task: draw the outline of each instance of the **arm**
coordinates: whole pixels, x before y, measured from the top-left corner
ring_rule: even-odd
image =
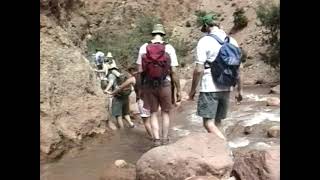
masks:
[[[237,85],[236,84],[237,93],[235,98],[236,98],[238,105],[240,102],[241,100],[242,102],[242,96],[243,92],[242,91],[242,85],[243,87],[242,82],[243,77],[242,76],[241,69],[242,69],[240,65],[239,71]]]
[[[207,59],[207,50],[208,48],[207,43],[204,38],[203,38],[199,40],[199,41],[196,48],[196,63],[195,68],[193,72],[193,76],[191,89],[189,95],[189,100],[193,100],[196,92],[196,89],[202,77],[204,69],[204,65]]]
[[[105,90],[105,92],[109,91],[109,90],[113,85],[115,83],[116,77],[112,74],[111,73],[108,77],[108,84]]]
[[[169,44],[167,44],[166,47],[166,51],[169,55],[171,60],[171,70],[170,74],[172,86],[172,97],[173,103],[175,103],[174,96],[174,88],[176,88],[176,90],[177,102],[181,101],[181,93],[180,82],[179,77],[177,71],[177,66],[179,66],[177,58],[176,52],[173,46]]]
[[[145,44],[140,47],[138,57],[136,63],[138,67],[138,72],[141,73],[143,71],[142,66],[142,58],[143,54],[147,53],[146,52],[146,48],[147,44]]]
[[[189,95],[189,99],[192,100],[193,100],[194,97],[196,92],[196,89],[202,76],[204,68],[204,66],[205,65],[201,64],[196,63],[196,66],[193,72],[193,76],[191,89]]]
[[[106,72],[106,75],[108,73],[108,69],[104,63],[103,65],[103,69],[101,70],[95,69],[95,71],[101,73]]]
[[[171,76],[173,83],[177,90],[177,102],[181,101],[181,94],[180,81],[178,75],[176,71],[177,71],[176,67],[171,67]]]
[[[135,83],[135,78],[133,77],[128,78],[124,83],[123,83],[115,90],[111,93],[113,95],[118,93],[124,89],[129,87],[130,85],[134,85]]]

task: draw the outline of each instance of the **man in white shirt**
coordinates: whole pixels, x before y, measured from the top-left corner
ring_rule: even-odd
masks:
[[[149,43],[143,44],[140,48],[138,58],[136,62],[139,68],[139,73],[144,74],[142,77],[142,82],[144,97],[144,108],[149,109],[151,114],[151,122],[152,132],[154,140],[154,146],[157,146],[167,144],[169,143],[168,134],[170,121],[169,117],[169,113],[172,107],[172,102],[171,100],[172,96],[171,85],[172,87],[171,81],[172,81],[177,90],[177,101],[181,101],[180,83],[176,73],[176,67],[178,66],[178,62],[175,50],[172,45],[168,44],[163,41],[163,37],[165,36],[165,32],[162,24],[155,24],[152,32],[153,38]],[[159,44],[158,48],[159,47],[164,47],[160,45],[164,45],[165,53],[170,57],[170,61],[165,61],[171,64],[165,64],[168,68],[169,73],[160,80],[158,85],[158,81],[150,80],[149,79],[150,76],[146,75],[149,69],[143,68],[144,62],[142,57],[147,57],[147,47],[152,47],[150,45]],[[159,130],[159,125],[157,115],[159,108],[159,104],[162,112],[162,139],[160,139]],[[154,67],[158,68],[161,66],[155,65]]]
[[[193,77],[192,86],[189,95],[189,99],[193,100],[196,92],[196,88],[201,78],[200,87],[200,93],[198,101],[197,114],[203,118],[203,122],[204,126],[209,133],[215,133],[221,138],[225,139],[224,135],[219,129],[222,119],[226,118],[229,103],[229,99],[231,87],[220,87],[214,83],[211,73],[210,66],[205,62],[213,62],[216,58],[220,50],[221,46],[217,40],[208,34],[214,34],[223,41],[227,36],[225,32],[219,28],[217,24],[214,21],[214,15],[207,15],[202,18],[203,25],[201,31],[207,34],[199,40],[196,50],[196,66],[193,73]],[[242,99],[242,93],[241,80],[240,76],[237,85],[237,92],[236,99],[241,102]],[[230,43],[238,47],[237,43],[234,39],[230,37]]]

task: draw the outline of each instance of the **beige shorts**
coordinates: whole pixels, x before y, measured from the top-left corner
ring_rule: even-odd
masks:
[[[140,114],[141,117],[145,118],[150,117],[150,110],[146,109],[143,107],[144,103],[142,99],[140,99],[137,101]]]

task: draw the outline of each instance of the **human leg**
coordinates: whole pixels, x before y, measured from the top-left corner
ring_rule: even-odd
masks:
[[[204,118],[203,119],[203,124],[208,133],[214,133],[220,137],[221,138],[225,140],[226,140],[226,139],[223,134],[216,125],[215,125],[213,120],[212,119]]]
[[[203,118],[203,125],[205,129],[206,129],[208,133],[215,133],[220,137],[223,139],[225,139],[224,135],[221,132],[217,127],[214,120],[216,117],[219,101],[216,97],[215,93],[213,92],[200,92],[199,98],[198,101],[197,114]]]
[[[143,122],[147,133],[151,138],[153,138],[152,129],[150,119],[150,117],[142,117]]]
[[[116,118],[118,125],[120,129],[123,129],[124,127],[122,119],[122,116],[117,116]]]

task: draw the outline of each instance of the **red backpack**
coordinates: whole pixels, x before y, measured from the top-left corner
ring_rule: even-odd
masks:
[[[171,61],[169,54],[165,52],[165,47],[166,43],[153,43],[149,42],[146,48],[147,53],[142,56],[142,65],[144,77],[145,82],[149,84],[151,83],[153,86],[157,86],[162,84],[162,83],[170,73]]]

